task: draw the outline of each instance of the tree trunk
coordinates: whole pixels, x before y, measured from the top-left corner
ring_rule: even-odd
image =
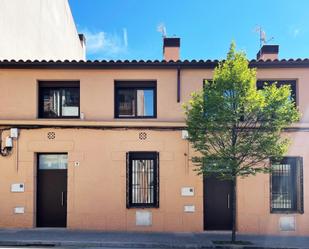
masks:
[[[234,243],[236,240],[236,230],[237,206],[237,195],[236,190],[237,180],[236,176],[232,182],[232,215],[232,236],[231,241]]]

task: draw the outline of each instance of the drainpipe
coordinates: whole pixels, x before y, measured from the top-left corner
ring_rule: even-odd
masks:
[[[177,68],[177,103],[181,102],[180,101],[181,89],[180,70],[181,72],[179,65]]]

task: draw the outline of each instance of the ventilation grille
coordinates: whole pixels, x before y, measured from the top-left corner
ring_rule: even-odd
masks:
[[[147,138],[147,133],[145,132],[140,132],[139,135],[139,139],[142,140],[146,140]]]
[[[55,132],[48,132],[47,134],[47,138],[51,140],[54,139],[55,139],[56,135]]]

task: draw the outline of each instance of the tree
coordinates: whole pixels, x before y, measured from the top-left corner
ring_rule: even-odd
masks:
[[[202,91],[193,93],[190,101],[184,105],[189,141],[197,152],[197,156],[192,157],[193,163],[197,165],[197,172],[205,176],[214,175],[219,179],[231,180],[233,187],[231,199],[232,203],[232,243],[236,238],[236,212],[237,198],[236,189],[238,177],[245,177],[259,173],[270,173],[269,158],[281,158],[288,149],[289,140],[281,136],[282,129],[299,120],[300,115],[291,96],[291,91],[288,85],[278,87],[274,84],[270,85],[266,83],[263,90],[256,90],[256,69],[249,67],[249,63],[244,52],[235,52],[235,44],[232,43],[225,61],[220,62],[215,69],[212,81],[206,81]]]

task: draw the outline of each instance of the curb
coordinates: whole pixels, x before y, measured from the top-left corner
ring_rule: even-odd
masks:
[[[6,246],[29,247],[35,247],[39,246],[46,247],[81,247],[85,248],[90,247],[95,247],[120,248],[118,247],[125,248],[147,248],[182,249],[309,249],[309,247],[270,247],[258,246],[250,245],[252,246],[244,245],[206,245],[188,244],[178,245],[180,244],[158,243],[154,243],[150,242],[150,243],[116,242],[94,242],[88,241],[90,242],[70,241],[35,241],[28,240],[26,241],[0,241],[0,247]]]
[[[0,241],[0,247],[7,246],[30,247],[35,247],[39,246],[46,247],[81,247],[85,248],[90,247],[97,247],[120,248],[118,247],[125,248],[152,248],[181,249],[209,249],[222,248],[220,247],[203,245],[189,244],[185,244],[181,245],[164,243],[154,243],[150,242],[150,243],[119,242],[94,242],[88,241],[90,242],[70,241],[56,241],[58,242],[50,241]],[[225,247],[221,249],[226,249]]]

